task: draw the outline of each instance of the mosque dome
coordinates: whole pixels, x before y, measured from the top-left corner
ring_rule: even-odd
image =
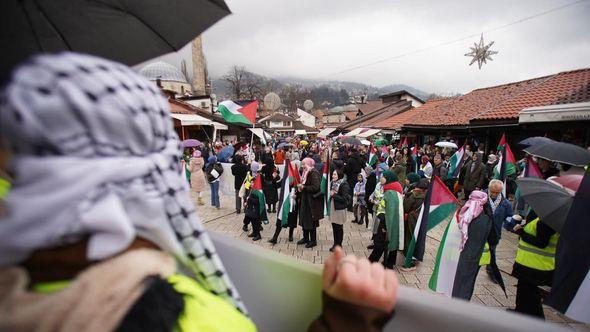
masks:
[[[184,83],[188,83],[188,81],[180,70],[174,66],[170,64],[161,61],[151,63],[145,66],[140,70],[140,74],[146,77],[150,80],[154,81],[157,79],[164,81],[175,81]]]

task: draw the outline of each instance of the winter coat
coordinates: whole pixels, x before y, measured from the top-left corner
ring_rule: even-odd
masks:
[[[190,159],[188,169],[191,173],[190,178],[191,188],[193,191],[200,192],[204,191],[206,186],[206,179],[202,169],[204,164],[203,158],[199,157],[194,157]]]
[[[207,177],[208,182],[211,183],[217,181],[221,178],[221,174],[223,173],[223,167],[220,162],[216,162],[206,166],[205,170]],[[210,173],[214,170],[219,174],[217,178],[214,178],[212,174]]]
[[[435,175],[444,181],[447,179],[448,170],[445,166],[443,162],[442,162],[438,165],[434,165],[433,168],[433,175]]]
[[[511,217],[514,213],[513,212],[511,203],[503,196],[500,203],[493,214],[493,228],[496,233],[498,242],[490,244],[495,245],[499,242],[501,235],[502,227],[507,217]],[[487,189],[485,192],[487,193]]]
[[[394,172],[398,178],[398,180],[402,186],[405,186],[406,182],[405,183],[406,177],[406,172],[407,168],[405,164],[403,163],[399,163],[395,164],[392,170],[393,174]]]
[[[234,186],[235,190],[239,190],[241,187],[244,181],[249,170],[249,169],[248,165],[241,163],[236,164],[232,165],[231,169],[232,171],[232,175],[234,175]]]
[[[368,176],[366,180],[365,190],[366,194],[365,195],[365,199],[367,207],[367,209],[371,214],[373,210],[373,204],[370,200],[370,197],[373,193],[375,189],[377,183],[376,176],[375,172],[373,172]]]
[[[278,190],[281,185],[280,180],[282,179],[278,175],[275,179],[271,174],[270,178],[266,173],[263,173],[263,191],[265,198],[267,204],[275,204],[279,200],[278,194]]]
[[[313,169],[307,174],[307,179],[300,194],[301,196],[299,223],[304,230],[311,230],[319,226],[319,220],[323,218],[324,198],[321,192],[321,175],[317,170]]]
[[[337,192],[332,196],[332,205],[333,203],[335,209],[337,210],[341,210],[346,209],[348,205],[350,200],[352,199],[349,193],[350,189],[347,182],[346,181],[342,181],[339,187]]]
[[[475,167],[473,171],[471,171],[471,166],[473,162],[471,159],[470,161],[466,163],[463,169],[464,170],[463,187],[466,192],[470,192],[478,188],[482,188],[485,180],[486,172],[484,164],[477,160]]]

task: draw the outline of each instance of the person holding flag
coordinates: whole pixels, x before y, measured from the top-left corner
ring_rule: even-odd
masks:
[[[293,234],[294,230],[297,226],[297,222],[299,203],[300,203],[298,197],[295,192],[295,189],[300,182],[299,175],[298,173],[289,159],[285,159],[285,172],[281,186],[281,189],[277,219],[275,232],[273,236],[268,242],[273,244],[277,244],[278,237],[282,229],[288,227],[289,229],[289,242],[293,242]]]
[[[317,246],[317,227],[319,227],[319,222],[324,216],[324,196],[321,190],[321,175],[315,168],[315,163],[313,159],[309,158],[304,158],[301,162],[303,169],[303,173],[301,179],[301,183],[297,185],[297,189],[301,203],[299,211],[299,223],[303,230],[303,238],[296,243],[299,245],[305,244],[305,248],[312,248]]]
[[[329,206],[330,208],[329,219],[332,225],[334,242],[333,246],[329,250],[334,251],[337,246],[342,247],[343,237],[343,226],[347,219],[347,207],[350,200],[350,190],[348,186],[348,182],[344,180],[344,174],[342,170],[334,170],[332,173],[332,181],[330,184],[329,198],[330,202]]]
[[[377,262],[384,256],[383,265],[387,268],[392,269],[396,262],[397,255],[397,251],[404,249],[403,198],[402,194],[403,190],[396,176],[393,172],[388,170],[384,172],[381,181],[383,188],[383,196],[377,207],[377,216],[379,223],[378,229],[375,235],[373,250],[369,257],[369,261],[373,262]]]
[[[514,181],[518,174],[518,170],[515,157],[512,152],[508,143],[507,143],[505,134],[503,134],[497,148],[500,154],[500,158],[498,163],[494,169],[494,179],[498,179],[504,183],[503,193],[505,197],[509,197],[515,193],[516,189],[516,185]]]
[[[257,241],[261,239],[262,223],[268,224],[268,219],[265,207],[266,205],[262,182],[262,175],[259,173],[255,178],[249,195],[246,202],[244,225],[252,222],[252,233],[248,235],[253,241]]]

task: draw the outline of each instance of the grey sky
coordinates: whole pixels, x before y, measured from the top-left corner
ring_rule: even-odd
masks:
[[[468,92],[472,89],[525,79],[566,70],[590,67],[590,0],[519,24],[484,34],[485,42],[495,41],[493,49],[500,53],[479,71],[476,65],[468,66],[469,58],[463,56],[480,36],[340,74],[331,75],[344,70],[489,30],[544,11],[573,2],[560,0],[496,0],[492,1],[388,0],[240,0],[226,0],[233,13],[203,33],[204,48],[210,73],[215,77],[222,75],[234,64],[245,66],[251,71],[271,77],[285,76],[353,81],[380,86],[397,83],[407,84],[428,92]],[[178,54],[165,56],[165,60],[177,64],[180,58],[189,58],[189,53],[185,50]]]

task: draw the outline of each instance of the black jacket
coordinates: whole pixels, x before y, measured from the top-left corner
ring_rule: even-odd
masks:
[[[342,181],[338,189],[338,192],[333,195],[332,200],[335,210],[341,210],[346,209],[348,205],[351,200],[350,193],[350,189],[348,184],[346,181]]]
[[[369,176],[368,176],[366,181],[365,188],[365,200],[367,204],[368,205],[372,205],[372,204],[369,199],[370,196],[374,191],[376,187],[377,182],[376,178],[376,174],[374,172]]]
[[[234,186],[235,190],[239,190],[241,187],[248,172],[249,168],[246,164],[240,163],[232,165],[231,169],[232,171],[232,175],[234,175]]]

